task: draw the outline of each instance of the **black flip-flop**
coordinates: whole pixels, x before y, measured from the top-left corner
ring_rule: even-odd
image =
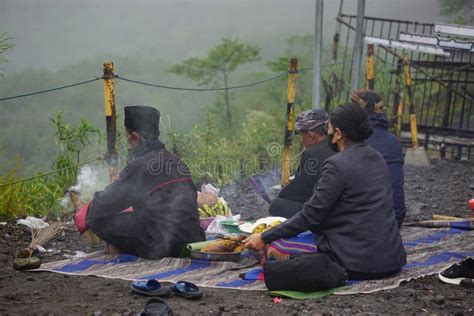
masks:
[[[170,287],[171,292],[175,295],[178,296],[191,299],[195,299],[200,298],[203,296],[203,292],[194,284],[190,282],[182,281],[178,281],[177,283]]]
[[[169,288],[163,287],[161,283],[157,280],[153,279],[150,280],[138,281],[131,282],[130,286],[132,290],[143,295],[149,296],[153,296],[166,297],[171,295],[171,291]]]
[[[157,298],[153,298],[148,301],[145,306],[143,310],[140,314],[140,316],[170,316],[174,315],[173,311],[169,305],[161,299]]]

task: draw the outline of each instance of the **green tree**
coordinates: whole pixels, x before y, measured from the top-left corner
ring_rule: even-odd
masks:
[[[9,41],[13,39],[8,37],[7,36],[5,32],[1,33],[0,34],[0,63],[4,63],[8,61],[7,60],[3,55],[6,51],[12,48],[13,48],[13,44]],[[2,71],[4,71],[5,70],[0,68],[0,77],[3,77]]]
[[[232,116],[231,112],[228,87],[230,74],[240,65],[260,60],[260,48],[255,46],[240,42],[236,39],[228,38],[223,38],[220,43],[212,48],[209,52],[207,57],[203,58],[190,58],[184,61],[180,64],[175,64],[170,68],[170,72],[180,75],[183,75],[195,81],[202,86],[210,85],[215,86],[223,83],[225,89],[224,94],[226,118],[230,127],[232,126]]]

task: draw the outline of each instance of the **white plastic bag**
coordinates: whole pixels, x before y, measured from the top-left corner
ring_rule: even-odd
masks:
[[[203,184],[201,187],[201,192],[214,192],[217,197],[220,190],[221,189],[219,189],[215,187],[211,184]]]
[[[73,259],[82,258],[86,256],[86,253],[82,251],[75,251],[71,254],[64,254],[63,256],[68,259]]]
[[[30,228],[31,229],[40,229],[45,228],[49,226],[49,224],[39,218],[28,216],[24,219],[21,219],[17,220],[17,224],[21,224],[26,226]]]
[[[240,214],[238,214],[234,216],[227,216],[229,217],[218,215],[217,215],[208,227],[206,231],[207,234],[228,234],[227,230],[225,230],[222,226],[221,222],[226,221],[239,221],[240,219]]]
[[[213,205],[217,202],[219,190],[211,184],[205,184],[201,186],[201,192],[198,192],[197,203],[198,203],[198,207],[202,208],[204,204],[205,205],[211,206]]]

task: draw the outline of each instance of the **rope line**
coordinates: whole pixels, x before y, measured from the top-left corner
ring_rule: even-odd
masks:
[[[26,178],[21,179],[7,183],[4,183],[0,184],[0,188],[1,187],[7,186],[15,184],[32,180],[43,177],[63,171],[81,166],[95,161],[102,160],[102,158],[98,157],[75,165],[58,169],[47,173],[43,173],[38,175]]]
[[[216,88],[193,88],[175,87],[149,83],[141,81],[125,78],[126,77],[116,76],[116,78],[124,81],[142,85],[159,88],[175,90],[194,91],[214,91],[229,90],[243,88],[252,86],[267,82],[273,80],[277,79],[288,74],[284,72],[269,78],[259,81],[247,84],[236,86]]]
[[[328,64],[322,65],[321,68],[323,68],[345,63],[352,62],[353,59],[348,59],[346,60],[345,60]],[[312,67],[309,67],[300,69],[298,70],[302,72],[304,71],[313,70],[315,69]]]
[[[25,94],[14,96],[2,98],[0,98],[0,101],[2,101],[19,98],[24,97],[41,94],[50,92],[64,89],[81,85],[100,80],[103,78],[94,78],[94,79],[72,84],[49,89]]]
[[[283,72],[272,77],[259,81],[247,84],[240,85],[236,86],[215,88],[193,88],[179,87],[167,86],[159,84],[155,84],[141,81],[130,79],[116,75],[116,78],[124,81],[142,85],[159,88],[175,90],[188,91],[216,91],[229,90],[243,88],[252,86],[267,82],[273,80],[274,80],[287,75],[289,72]],[[328,64],[322,65],[321,68],[332,66],[339,64],[347,63],[352,61],[352,59],[347,59],[349,60],[345,60]],[[298,72],[302,72],[310,70],[313,70],[312,66],[307,68],[303,68],[298,70]]]
[[[115,78],[128,82],[147,86],[161,88],[166,89],[186,91],[216,91],[229,90],[249,87],[253,86],[277,79],[287,75],[287,71],[274,76],[255,82],[236,86],[216,88],[195,88],[177,87],[169,86],[158,84],[154,84],[142,81],[130,79],[116,75],[115,74]],[[13,99],[31,96],[56,91],[73,87],[93,82],[98,80],[105,79],[102,77],[96,77],[92,79],[76,83],[58,87],[24,94],[13,96],[8,97],[0,98],[0,101],[10,100]],[[330,64],[322,65],[321,68],[332,66],[339,64],[346,63],[352,61],[352,59],[336,62]],[[311,67],[299,69],[299,72],[303,72],[308,70],[312,70],[314,69]]]
[[[230,90],[250,87],[280,78],[286,75],[288,72],[283,72],[269,78],[254,82],[246,84],[224,88],[188,88],[167,86],[159,84],[155,84],[137,80],[127,78],[116,75],[114,77],[121,80],[128,82],[142,85],[151,87],[174,90],[191,91],[215,91]],[[34,95],[46,93],[79,86],[85,84],[99,80],[104,79],[103,77],[96,77],[93,79],[54,88],[12,96],[10,97],[0,98],[0,101],[3,101],[32,96]],[[323,65],[320,67],[323,68],[346,63],[352,61],[352,59],[349,59],[329,64]],[[298,72],[303,72],[309,70],[313,70],[312,66],[307,68],[303,68],[298,70]]]

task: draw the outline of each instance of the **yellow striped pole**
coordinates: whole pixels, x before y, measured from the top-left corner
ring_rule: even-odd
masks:
[[[290,152],[292,141],[292,136],[294,132],[295,128],[295,110],[294,106],[296,91],[296,83],[297,63],[297,59],[293,58],[290,61],[288,75],[288,98],[286,118],[286,122],[284,142],[283,155],[282,165],[281,184],[282,187],[286,186],[289,182],[290,170]]]
[[[368,43],[367,50],[367,65],[366,72],[368,88],[370,90],[374,90],[375,67],[374,52],[374,44],[372,43]]]
[[[404,53],[403,60],[403,67],[404,81],[407,93],[406,98],[406,103],[409,108],[410,126],[412,142],[412,147],[416,149],[418,145],[417,122],[416,121],[415,106],[413,100],[413,86],[411,78],[410,69],[410,65],[407,53]]]
[[[114,67],[112,62],[107,62],[103,64],[104,93],[106,126],[107,144],[107,160],[109,168],[109,179],[111,183],[116,180],[118,176],[118,157],[117,152],[116,129],[116,111],[115,100]]]

